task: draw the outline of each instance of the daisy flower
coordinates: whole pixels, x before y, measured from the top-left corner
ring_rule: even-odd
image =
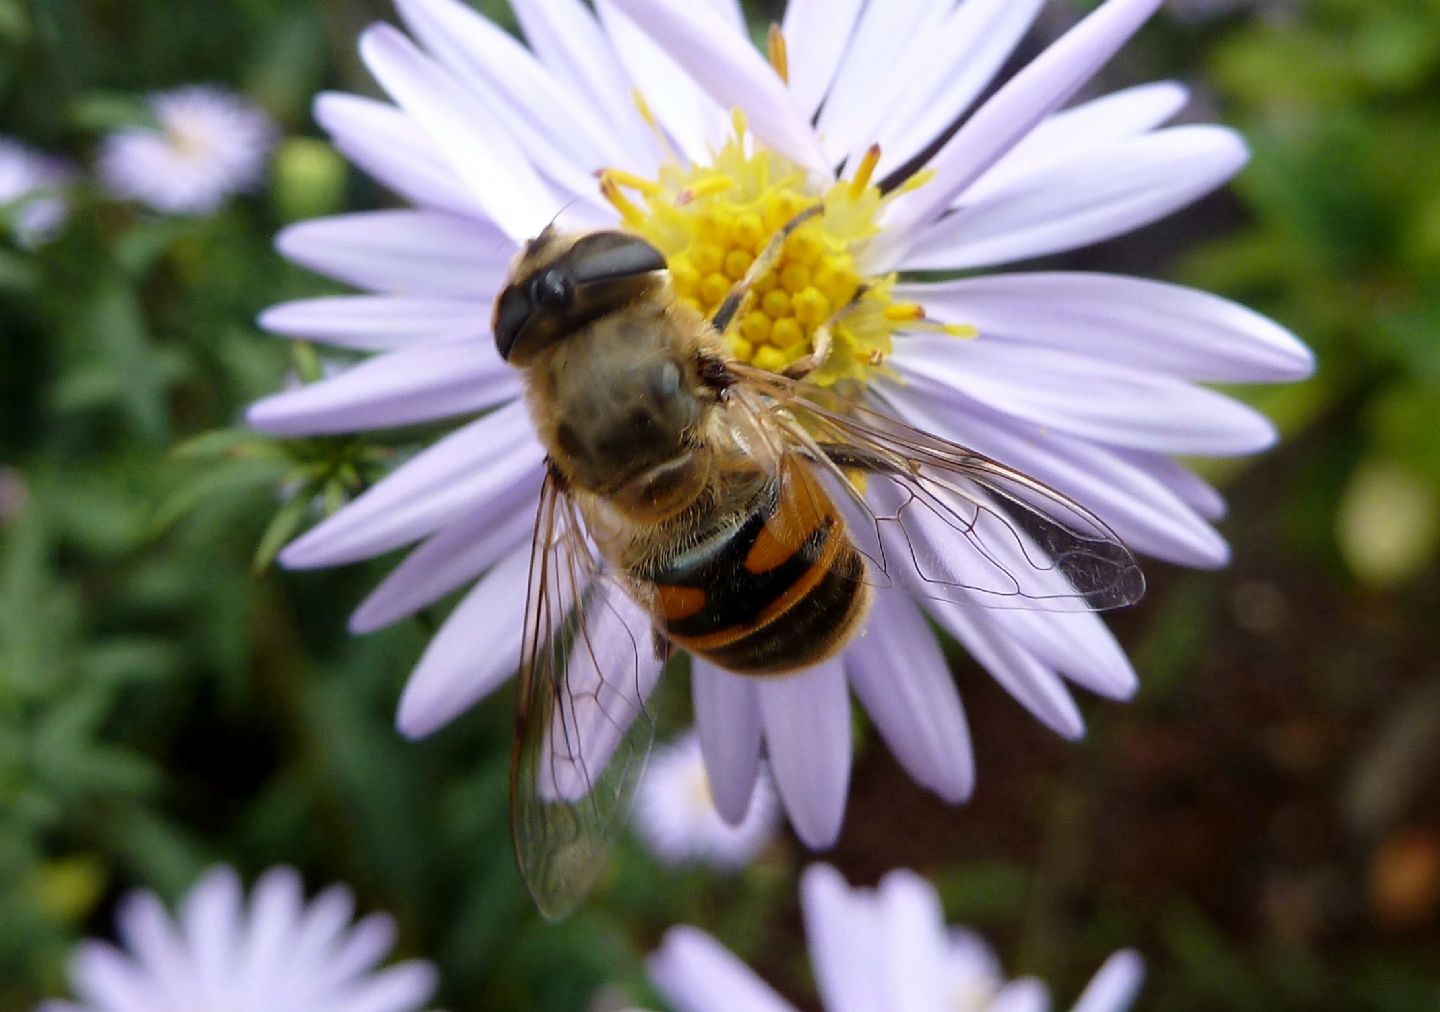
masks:
[[[392,102],[325,93],[315,113],[339,150],[413,206],[324,218],[285,229],[276,245],[289,258],[361,292],[276,305],[261,317],[268,330],[362,354],[344,374],[255,403],[250,423],[279,437],[348,433],[456,418],[458,427],[284,549],[281,563],[298,568],[333,567],[416,545],[352,616],[353,632],[376,630],[470,586],[420,660],[399,702],[398,727],[409,736],[430,734],[509,678],[519,654],[529,541],[543,458],[515,371],[499,359],[489,327],[492,303],[518,247],[554,220],[560,229],[628,228],[664,252],[678,296],[710,312],[774,231],[800,209],[824,201],[825,212],[797,231],[728,336],[735,357],[776,371],[808,353],[816,325],[865,285],[866,296],[836,329],[833,352],[815,380],[1032,475],[1094,510],[1135,550],[1185,566],[1222,566],[1228,547],[1211,525],[1225,510],[1221,496],[1172,457],[1253,453],[1276,438],[1263,416],[1199,383],[1298,380],[1313,368],[1309,351],[1277,324],[1226,300],[1171,284],[1109,274],[1010,270],[1010,264],[1087,245],[1149,223],[1223,184],[1247,159],[1242,139],[1217,125],[1164,126],[1187,102],[1183,86],[1161,81],[1066,105],[1157,8],[1161,0],[1108,0],[1006,82],[994,81],[1043,5],[1039,0],[792,0],[763,54],[751,44],[737,0],[514,0],[525,45],[458,0],[396,0],[409,34],[382,23],[361,36],[360,55]],[[841,825],[851,766],[851,692],[916,781],[953,803],[969,796],[975,772],[960,697],[925,615],[910,597],[879,592],[864,630],[840,656],[786,678],[740,678],[698,658],[692,664],[694,708],[715,802],[728,820],[743,817],[765,754],[797,835],[816,848],[834,841]],[[1137,676],[1101,620],[1091,614],[989,609],[958,602],[926,602],[925,608],[1026,708],[1067,739],[1084,733],[1071,684],[1116,700],[1133,694]]]
[[[699,861],[721,870],[735,870],[749,862],[774,837],[778,813],[774,792],[766,776],[760,776],[741,821],[732,824],[716,808],[698,737],[692,732],[654,751],[635,791],[635,830],[651,851],[668,865]]]
[[[833,867],[813,864],[801,878],[801,899],[812,965],[823,1008],[829,1012],[869,1012],[886,1008],[911,1012],[1044,1012],[1051,1006],[1046,986],[1032,977],[1006,981],[994,954],[978,936],[962,928],[947,928],[937,893],[925,880],[908,871],[891,871],[875,889],[850,888]],[[721,1012],[741,1008],[754,1012],[783,1012],[794,1009],[710,935],[693,927],[672,928],[649,961],[650,974],[661,993],[678,1012]],[[1141,984],[1144,968],[1136,953],[1124,949],[1108,958],[1072,1008],[1072,1012],[1121,1012],[1129,1008]]]
[[[222,866],[208,872],[181,903],[178,917],[171,919],[158,897],[147,891],[134,892],[122,901],[118,916],[119,947],[93,940],[82,943],[72,958],[69,975],[77,1001],[46,1001],[36,1012],[108,1012],[121,1009],[162,1012],[413,1012],[423,1007],[436,986],[435,972],[428,962],[414,960],[375,970],[395,942],[395,928],[389,916],[374,913],[351,925],[355,899],[347,887],[331,886],[307,904],[299,875],[290,868],[273,868],[259,879],[247,903],[236,871]]]
[[[64,160],[41,154],[10,138],[0,137],[0,210],[18,244],[28,248],[43,244],[59,230],[68,212],[68,205],[61,192],[73,179],[74,171]]]
[[[105,137],[99,157],[99,175],[104,186],[113,196],[135,200],[163,214],[200,215],[215,211],[230,196],[255,189],[264,178],[269,153],[276,140],[276,128],[264,112],[241,97],[215,87],[194,85],[150,95],[149,104],[157,125],[126,127]]]

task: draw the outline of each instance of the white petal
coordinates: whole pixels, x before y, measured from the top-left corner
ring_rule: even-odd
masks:
[[[418,39],[499,119],[539,171],[582,199],[601,200],[592,171],[624,157],[625,151],[584,108],[573,101],[564,86],[514,38],[472,8],[452,0],[397,0],[397,8]]]
[[[302,222],[283,229],[276,237],[276,247],[285,257],[318,272],[360,288],[397,294],[472,297],[482,301],[493,298],[508,267],[515,245],[487,223],[442,212],[413,210],[386,210],[339,215]]]
[[[915,40],[930,36],[940,23],[950,3],[946,0],[872,0],[861,14],[820,113],[817,129],[831,162],[839,162],[848,152],[864,147],[874,139],[870,130],[882,114],[894,105],[909,81],[900,60]]]
[[[997,275],[935,284],[897,285],[895,298],[920,300],[935,317],[975,325],[987,340],[1000,339],[1081,352],[1111,361],[1192,379],[1225,382],[1275,382],[1301,379],[1313,372],[1314,356],[1290,332],[1263,316],[1233,302],[1200,291],[1166,283],[1116,275],[1064,272]]]
[[[426,536],[457,518],[489,511],[497,522],[502,518],[495,504],[506,505],[498,495],[538,469],[544,453],[535,439],[526,406],[518,401],[461,428],[415,456],[342,509],[287,546],[280,555],[281,564],[294,568],[328,567],[369,558]]]
[[[1173,117],[1188,101],[1188,90],[1177,82],[1163,81],[1139,85],[1093,99],[1049,116],[963,193],[962,198],[969,203],[983,200],[997,190],[1007,187],[1017,178],[1154,129]]]
[[[696,656],[692,662],[691,677],[694,714],[715,807],[727,821],[736,824],[745,817],[758,776],[761,745],[761,723],[753,680],[723,670]]]
[[[933,601],[927,606],[936,620],[962,643],[971,654],[1001,686],[1035,716],[1057,733],[1071,740],[1079,739],[1085,733],[1083,720],[1062,679],[1049,667],[1041,662],[1023,645],[1013,640],[996,626],[988,610],[946,601]]]
[[[1124,1012],[1131,1006],[1143,982],[1144,970],[1143,962],[1137,953],[1132,950],[1121,950],[1110,957],[1087,986],[1070,1012]]]
[[[828,1012],[866,1012],[889,1007],[877,963],[883,942],[873,900],[858,890],[852,890],[832,866],[812,863],[801,875],[800,895],[812,965],[818,991]]]
[[[884,153],[876,171],[882,177],[919,153],[955,124],[994,78],[1034,22],[1044,0],[968,0],[955,8],[933,32],[921,34],[898,65],[905,71],[896,75],[906,85],[874,127],[874,137]]]
[[[789,91],[796,106],[803,115],[812,116],[828,91],[851,37],[864,0],[792,0],[787,4],[781,28],[787,45],[789,72]]]
[[[616,142],[625,154],[625,167],[643,173],[654,171],[660,156],[653,137],[633,106],[629,80],[591,9],[579,0],[513,0],[513,8],[530,45],[552,74],[568,83],[572,97],[589,105],[597,120],[616,133]]]
[[[851,766],[850,711],[843,666],[837,657],[796,673],[760,679],[756,688],[768,756],[781,800],[799,838],[812,849],[828,848],[838,836],[843,818]]]
[[[601,23],[637,91],[683,154],[693,162],[708,163],[710,147],[720,142],[729,128],[728,112],[705,94],[686,70],[657,45],[613,0],[595,0],[595,7]]]
[[[242,992],[237,996],[242,1007],[263,1007],[273,1004],[272,991],[283,986],[291,953],[290,944],[304,904],[302,882],[294,868],[276,867],[263,874],[252,891],[246,926],[246,935],[234,977]]]
[[[322,993],[353,979],[368,971],[381,961],[395,944],[396,930],[393,918],[385,914],[377,913],[367,916],[355,924],[327,961],[312,968],[317,975],[317,989]]]
[[[905,339],[903,351],[905,362],[935,383],[943,384],[972,400],[1045,428],[1120,447],[1170,454],[1237,455],[1263,450],[1275,441],[1272,423],[1257,411],[1212,390],[1145,369],[1097,360],[1080,352],[979,340],[964,342],[928,335]]]
[[[466,215],[481,214],[481,206],[446,164],[443,155],[425,131],[402,111],[386,103],[343,93],[324,93],[316,98],[314,112],[316,120],[329,135],[338,151],[380,183],[416,205]]]
[[[904,269],[959,269],[994,265],[1071,250],[1119,235],[1158,220],[1219,187],[1242,167],[1249,155],[1242,139],[1231,130],[1212,126],[1179,126],[1114,144],[1015,178],[974,203],[967,197],[963,206],[920,234],[900,265]]]
[[[457,176],[500,229],[513,240],[524,241],[538,234],[553,218],[557,209],[553,197],[534,171],[519,146],[494,116],[472,98],[447,70],[420,52],[408,38],[389,25],[376,25],[361,36],[360,49],[363,60],[379,82],[406,112],[426,130]]]
[[[490,337],[489,306],[487,302],[452,298],[370,295],[310,298],[274,305],[260,314],[259,325],[274,333],[359,350],[378,351],[431,342],[461,339],[484,339]]]
[[[181,1007],[203,999],[196,993],[193,967],[162,903],[156,895],[147,891],[130,893],[122,900],[117,917],[118,928],[127,950],[146,969],[157,998],[170,1005]]]
[[[349,624],[351,633],[362,634],[377,630],[428,606],[478,576],[516,548],[530,544],[536,520],[535,515],[540,493],[542,469],[538,466],[504,489],[497,490],[484,509],[458,519],[411,552],[371,593],[352,615]]]
[[[793,102],[783,82],[742,33],[734,32],[712,8],[686,0],[614,0],[615,5],[625,12],[670,55],[683,62],[696,82],[721,106],[742,108],[753,132],[775,150],[800,165],[825,174],[830,170],[811,125]]]
[[[973,114],[928,164],[937,173],[930,183],[897,200],[885,220],[881,246],[891,250],[902,249],[918,225],[942,214],[958,195],[1078,89],[1113,55],[1159,6],[1160,0],[1108,0],[1011,79]]]
[[[935,888],[914,873],[904,869],[888,872],[877,887],[876,898],[881,927],[888,1007],[898,1011],[929,1012],[944,1009],[950,996],[945,991],[945,972],[947,932],[942,908]]]
[[[520,658],[526,584],[530,555],[528,546],[522,546],[492,568],[462,600],[432,639],[404,688],[396,719],[399,730],[409,738],[419,738],[436,731],[492,691],[515,672]]]
[[[69,973],[72,989],[80,999],[107,1012],[154,1012],[157,997],[143,974],[131,961],[110,945],[86,940],[77,947],[70,961]]]
[[[793,1007],[778,996],[744,964],[711,937],[698,929],[684,926],[671,929],[665,936],[660,948],[650,956],[647,964],[650,976],[668,1003],[679,1012],[793,1012]]]
[[[878,590],[865,629],[848,646],[844,660],[852,687],[897,758],[914,779],[953,804],[967,799],[973,788],[975,770],[969,734],[960,698],[949,668],[918,607],[896,591]]]
[[[606,584],[602,592],[587,602],[586,645],[570,652],[564,677],[566,701],[554,710],[546,742],[548,754],[538,770],[540,796],[546,800],[580,801],[599,783],[601,774],[632,725],[645,714],[645,703],[664,666],[654,653],[651,616],[626,594]],[[625,756],[625,762],[637,762],[644,757]]]
[[[1036,426],[1019,426],[1008,416],[977,406],[960,409],[942,404],[944,389],[938,383],[926,387],[919,374],[906,367],[901,369],[911,388],[885,388],[882,393],[891,413],[915,426],[974,449],[1034,477],[1096,512],[1134,550],[1187,565],[1210,568],[1225,564],[1229,551],[1223,539],[1175,494],[1146,471],[1126,462],[1120,455],[1083,440],[1063,436]]]
[[[1008,983],[996,994],[987,1008],[986,1012],[1050,1012],[1051,1007],[1048,990],[1042,982],[1032,978],[1019,978]]]
[[[373,356],[337,375],[267,397],[250,406],[246,419],[257,429],[282,437],[356,432],[405,425],[479,411],[517,398],[520,392],[520,374],[505,364],[490,341],[466,341],[413,347]]]

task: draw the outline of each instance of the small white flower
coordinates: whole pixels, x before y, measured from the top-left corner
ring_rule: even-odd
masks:
[[[83,942],[72,959],[69,978],[79,1001],[47,1001],[36,1012],[330,1012],[413,1012],[423,1007],[435,988],[436,976],[430,963],[413,959],[378,971],[374,968],[393,946],[396,931],[389,916],[373,913],[351,926],[355,900],[348,888],[333,885],[307,904],[299,875],[292,868],[274,868],[260,877],[247,905],[237,873],[224,866],[210,871],[182,902],[177,918],[170,918],[157,895],[143,890],[123,899],[117,921],[122,948],[94,940]]]
[[[806,870],[801,883],[802,905],[817,986],[826,1012],[873,1012],[904,1009],[908,1012],[1043,1012],[1051,1006],[1046,986],[1031,977],[1006,982],[994,954],[979,937],[963,929],[947,930],[936,891],[924,880],[909,871],[891,871],[875,889],[850,888],[831,866],[815,865]],[[649,963],[652,979],[676,1012],[794,1012],[791,1007],[732,954],[706,933],[691,927],[672,928]],[[1143,966],[1137,954],[1125,949],[1110,956],[1074,1005],[1071,1012],[1124,1012],[1132,1003],[1142,982]]]
[[[68,205],[61,192],[74,176],[73,169],[63,160],[41,154],[12,139],[0,137],[0,209],[5,209],[16,241],[23,247],[38,246],[52,237],[62,224],[68,211]]]
[[[152,95],[149,102],[158,127],[130,126],[106,137],[100,154],[99,174],[106,189],[115,196],[138,201],[157,211],[178,214],[204,214],[216,210],[229,196],[256,188],[264,177],[268,155],[275,142],[276,129],[264,112],[236,95],[208,86],[191,86]]]
[[[737,869],[753,859],[775,833],[778,812],[774,793],[767,777],[760,777],[742,819],[733,825],[717,811],[698,737],[692,732],[653,753],[636,793],[635,829],[656,857],[671,865],[697,861],[725,870]]]

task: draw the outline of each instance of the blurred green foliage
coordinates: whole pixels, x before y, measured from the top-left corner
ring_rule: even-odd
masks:
[[[333,439],[276,447],[238,429],[245,404],[318,366],[252,324],[264,305],[328,289],[272,254],[269,237],[286,221],[388,200],[317,141],[307,107],[322,86],[372,92],[353,55],[357,29],[391,13],[379,0],[0,0],[0,122],[3,132],[88,163],[102,131],[143,116],[144,91],[197,81],[227,83],[263,104],[286,132],[266,191],[205,219],[160,218],[82,190],[65,233],[35,253],[0,246],[0,1010],[21,1009],[63,989],[63,963],[75,938],[109,933],[115,898],[138,883],[176,898],[208,863],[230,861],[250,875],[277,861],[299,866],[313,887],[340,879],[401,921],[403,952],[437,960],[449,1009],[582,1009],[604,985],[654,1005],[640,961],[671,923],[702,923],[799,1001],[812,1001],[793,891],[800,850],[786,843],[737,879],[662,870],[627,845],[602,897],[561,927],[538,921],[512,867],[505,813],[510,717],[505,693],[425,743],[405,743],[390,724],[396,698],[427,636],[420,622],[358,640],[344,635],[345,617],[385,566],[278,575],[265,566],[285,539],[374,478],[416,435],[396,432],[365,446]],[[1440,4],[1430,0],[1259,0],[1195,22],[1166,21],[1141,36],[1130,66],[1207,83],[1199,93],[1251,139],[1255,162],[1238,182],[1236,223],[1180,264],[1181,279],[1237,298],[1289,324],[1318,350],[1322,371],[1313,383],[1250,394],[1304,447],[1304,467],[1229,475],[1269,505],[1229,525],[1240,552],[1263,557],[1258,587],[1316,581],[1349,612],[1369,608],[1356,580],[1389,589],[1383,626],[1432,625],[1440,475],[1440,158]],[[1012,968],[1042,972],[1070,996],[1108,950],[1133,943],[1153,967],[1143,1009],[1424,1008],[1436,1001],[1437,911],[1392,931],[1350,911],[1342,931],[1288,931],[1259,914],[1218,911],[1205,891],[1164,873],[1125,888],[1074,854],[1104,850],[1109,799],[1137,794],[1135,765],[1170,736],[1228,625],[1221,578],[1209,574],[1169,582],[1124,630],[1148,683],[1138,706],[1099,718],[1088,746],[1059,753],[1027,726],[1022,741],[1052,759],[1037,773],[1022,759],[984,759],[990,715],[1003,728],[1012,708],[966,683],[981,740],[982,797],[968,810],[908,800],[881,746],[865,748],[838,864],[866,882],[905,855],[939,884],[949,913],[995,937]],[[1382,725],[1379,702],[1352,688],[1321,697],[1351,745]],[[1360,897],[1371,842],[1336,837],[1334,865]],[[1314,790],[1332,807],[1342,788],[1333,778]],[[905,803],[919,813],[902,826],[891,808]],[[1194,818],[1235,818],[1197,803]],[[1242,743],[1216,763],[1244,765]],[[503,2],[480,5],[513,27]],[[987,827],[1023,822],[1011,838]]]

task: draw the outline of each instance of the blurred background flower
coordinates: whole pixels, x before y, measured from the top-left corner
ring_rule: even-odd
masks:
[[[692,731],[654,749],[636,791],[632,820],[635,830],[647,847],[666,864],[704,863],[722,871],[733,871],[754,859],[777,834],[779,813],[774,792],[767,775],[760,776],[743,817],[732,825],[716,808],[698,736]]]
[[[262,182],[274,140],[274,126],[264,112],[239,96],[212,86],[192,85],[149,95],[148,104],[155,125],[124,126],[105,138],[100,152],[98,170],[102,184],[115,197],[135,200],[161,213],[197,215],[215,211],[228,197],[255,189]]]
[[[852,888],[829,865],[811,865],[800,879],[801,899],[816,985],[826,1012],[870,1012],[882,1009],[915,1012],[1043,1012],[1051,1006],[1046,986],[1034,979],[1005,980],[995,955],[978,936],[964,929],[947,928],[936,891],[926,882],[909,871],[891,871],[874,889]],[[671,929],[649,961],[650,974],[676,1012],[727,1012],[740,1008],[756,1012],[783,1012],[794,1008],[708,934],[691,926]],[[1133,951],[1120,951],[1108,959],[1075,1002],[1071,1012],[1123,1012],[1131,1006],[1143,979],[1143,964]]]
[[[504,816],[513,702],[502,692],[420,744],[396,740],[395,701],[454,598],[363,639],[345,635],[345,619],[396,564],[391,558],[315,572],[251,575],[285,480],[304,492],[302,524],[355,496],[441,435],[431,425],[373,430],[358,442],[272,441],[221,430],[315,357],[307,345],[269,339],[252,321],[273,302],[337,296],[339,288],[275,256],[272,235],[297,217],[398,208],[395,195],[337,156],[309,110],[319,90],[375,94],[353,43],[366,23],[395,14],[386,0],[0,2],[0,123],[29,149],[89,167],[104,135],[135,120],[147,94],[208,80],[262,106],[285,137],[258,192],[200,216],[130,213],[76,178],[65,227],[37,247],[0,240],[0,1010],[25,1009],[67,990],[64,968],[79,938],[110,937],[119,900],[138,885],[180,898],[217,859],[251,870],[291,863],[311,882],[352,882],[360,909],[392,912],[405,948],[436,960],[443,1008],[575,1011],[615,980],[652,1009],[643,955],[675,923],[703,928],[796,1006],[815,1001],[794,884],[800,847],[788,833],[736,874],[661,865],[631,837],[593,901],[561,927],[541,926],[516,875]],[[1431,530],[1440,483],[1433,408],[1439,401],[1440,170],[1430,152],[1440,128],[1440,14],[1423,2],[1269,1],[1163,8],[1075,102],[1152,80],[1182,80],[1193,95],[1187,116],[1234,124],[1254,153],[1233,187],[1142,231],[1043,261],[1045,270],[1133,273],[1199,287],[1252,306],[1313,343],[1321,368],[1309,383],[1239,391],[1285,434],[1265,457],[1197,465],[1232,505],[1220,526],[1236,561],[1218,573],[1151,564],[1148,602],[1111,623],[1140,678],[1126,708],[1077,702],[1089,731],[1080,745],[1056,740],[946,638],[942,651],[962,694],[980,776],[967,808],[953,809],[916,784],[857,710],[847,828],[828,858],[852,881],[875,882],[888,867],[911,866],[935,884],[948,914],[993,941],[1008,973],[1038,977],[1067,998],[1121,945],[1145,952],[1147,1009],[1434,1008],[1440,928],[1440,580]],[[1089,0],[1050,0],[1016,65],[1095,8]],[[473,1],[515,38],[537,9],[574,10],[572,0]],[[742,12],[757,42],[784,5],[747,1]],[[683,698],[656,710],[662,738],[693,723]],[[565,53],[581,39],[562,33],[539,43]]]
[[[45,1001],[37,1012],[200,1012],[223,1009],[229,1012],[418,1012],[435,990],[435,969],[418,959],[377,970],[395,943],[395,924],[385,915],[372,914],[352,925],[356,901],[348,888],[333,885],[307,903],[299,876],[293,869],[275,867],[260,877],[247,903],[238,874],[229,867],[213,868],[193,887],[172,919],[157,896],[143,890],[124,897],[118,909],[118,946],[93,940],[81,943],[71,960],[70,979],[77,1001]]]
[[[24,247],[33,247],[51,238],[63,222],[67,212],[67,204],[62,192],[75,178],[75,169],[62,159],[43,155],[10,138],[0,137],[0,220],[18,244]]]

